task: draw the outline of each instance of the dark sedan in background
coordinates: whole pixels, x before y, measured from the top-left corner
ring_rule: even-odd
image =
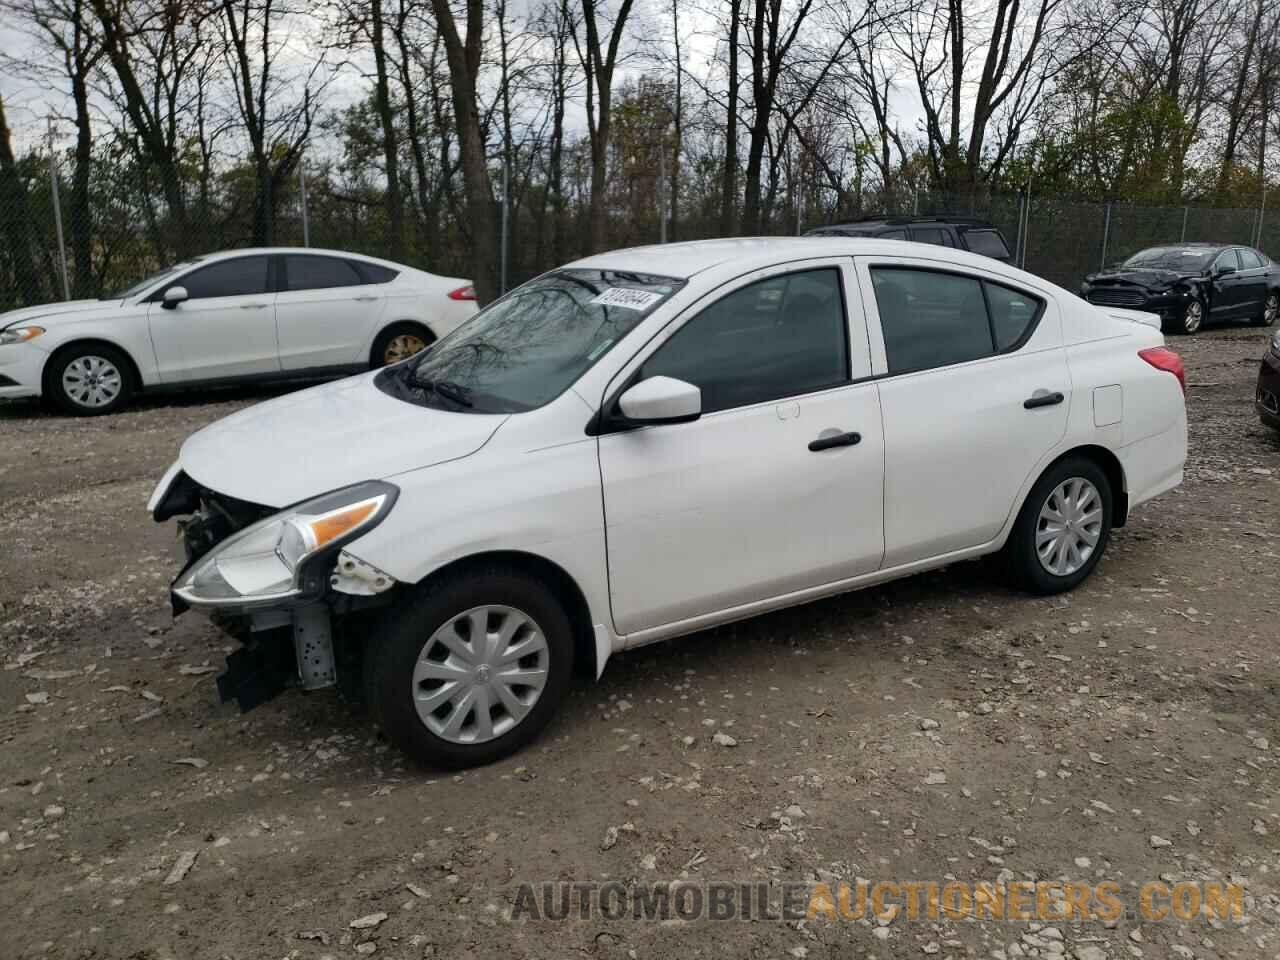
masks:
[[[1146,311],[1160,315],[1164,332],[1195,333],[1204,323],[1243,319],[1261,325],[1272,325],[1280,311],[1280,267],[1259,251],[1247,246],[1194,243],[1149,248],[1131,256],[1117,267],[1086,276],[1080,295],[1091,303]]]

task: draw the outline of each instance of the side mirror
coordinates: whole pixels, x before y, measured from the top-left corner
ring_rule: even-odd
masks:
[[[189,297],[188,292],[185,287],[179,286],[175,286],[167,289],[164,293],[162,299],[162,306],[166,309],[174,309],[181,303],[186,301]]]
[[[1216,267],[1214,271],[1214,277],[1223,277],[1237,272],[1237,268],[1233,265],[1225,264]]]
[[[697,420],[701,414],[701,391],[697,386],[677,379],[663,376],[656,376],[645,379],[626,390],[618,400],[618,407],[628,423],[634,425],[645,425],[679,423]]]

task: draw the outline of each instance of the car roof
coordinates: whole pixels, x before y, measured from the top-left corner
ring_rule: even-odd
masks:
[[[398,270],[416,269],[403,264],[354,252],[312,247],[281,246],[277,247],[258,247],[240,248],[197,255],[189,259],[205,263],[211,263],[236,257],[286,254],[297,255],[320,255],[350,259],[381,265]]]
[[[567,264],[567,268],[615,270],[686,279],[721,265],[731,263],[743,272],[800,259],[862,255],[882,255],[918,258],[922,256],[921,244],[903,240],[893,240],[870,236],[807,235],[802,237],[765,237],[693,241],[626,248],[595,255]],[[990,270],[1000,266],[998,261],[963,250],[928,246],[930,259],[943,258],[954,263]]]

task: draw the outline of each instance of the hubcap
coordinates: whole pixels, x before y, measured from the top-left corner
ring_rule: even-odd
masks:
[[[62,386],[67,396],[80,406],[91,408],[100,408],[110,403],[119,395],[123,385],[121,373],[113,363],[102,357],[89,355],[77,358],[66,367],[62,379]]]
[[[1102,531],[1102,500],[1096,487],[1088,480],[1077,477],[1066,480],[1050,493],[1039,514],[1036,535],[1036,550],[1041,564],[1046,571],[1057,576],[1067,576],[1076,572],[1087,562],[1099,543]]]
[[[1193,333],[1198,330],[1201,324],[1203,307],[1199,301],[1194,301],[1187,306],[1184,322],[1185,330],[1189,333]]]
[[[424,349],[426,345],[425,340],[417,335],[409,334],[402,334],[393,338],[388,344],[384,353],[384,364],[388,365],[396,363],[408,358]]]
[[[532,618],[516,608],[500,605],[486,605],[467,610],[438,627],[420,651],[411,682],[414,704],[421,721],[437,736],[452,743],[473,744],[489,741],[510,731],[526,717],[540,697],[548,677],[550,654],[544,634]]]
[[[1264,311],[1264,324],[1269,325],[1275,322],[1278,312],[1280,312],[1280,297],[1272,293],[1266,300]]]

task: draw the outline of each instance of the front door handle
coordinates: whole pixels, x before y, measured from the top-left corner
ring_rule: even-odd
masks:
[[[372,302],[376,301],[381,298],[371,295],[366,296],[359,296],[353,299],[357,302]]]
[[[1033,409],[1041,407],[1053,406],[1064,402],[1064,394],[1060,392],[1037,391],[1033,396],[1025,400],[1023,405],[1025,409]]]
[[[245,310],[258,310],[267,308],[269,305],[265,303],[253,303],[251,304],[245,304],[241,305],[240,309]]]
[[[825,433],[808,444],[809,451],[817,452],[838,447],[852,446],[858,444],[862,436],[856,432],[839,432],[829,433]]]

